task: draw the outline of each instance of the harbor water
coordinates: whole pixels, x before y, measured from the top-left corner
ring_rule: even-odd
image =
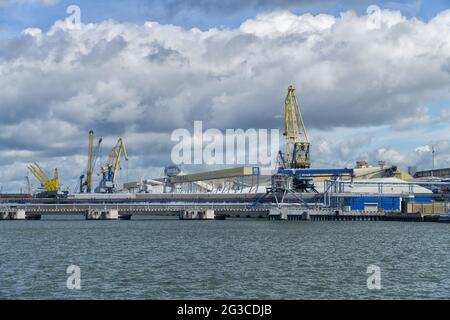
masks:
[[[0,221],[0,299],[450,299],[450,241],[448,224],[387,222],[298,222],[254,220],[196,221],[181,221],[174,219],[139,218],[128,221],[87,221],[76,218],[45,218],[41,221]],[[73,265],[79,267],[81,288],[72,290],[67,287],[68,277],[67,268]],[[368,266],[378,266],[380,271],[381,289],[368,289]]]

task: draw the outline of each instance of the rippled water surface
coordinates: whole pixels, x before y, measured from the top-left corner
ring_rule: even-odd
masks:
[[[62,218],[42,221],[0,221],[0,298],[39,299],[299,299],[365,299],[370,298],[409,299],[450,298],[450,224],[383,222],[271,222],[263,220],[194,221],[162,220],[100,221],[69,220]],[[69,265],[78,265],[81,270],[81,290],[69,290],[66,286],[67,277],[66,270]],[[381,290],[367,290],[367,268],[370,264],[381,267]]]

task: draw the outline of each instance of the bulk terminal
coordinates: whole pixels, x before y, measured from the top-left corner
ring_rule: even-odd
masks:
[[[193,173],[184,172],[177,166],[168,166],[163,176],[118,185],[116,179],[121,168],[121,162],[129,160],[124,140],[119,138],[106,161],[100,165],[100,183],[94,188],[93,179],[103,139],[94,144],[94,130],[89,131],[87,170],[79,178],[79,189],[77,193],[62,192],[57,168],[51,177],[38,163],[29,164],[28,169],[40,186],[37,190],[33,190],[30,177],[26,175],[27,194],[0,194],[0,220],[38,220],[44,215],[83,215],[89,220],[111,220],[130,219],[134,216],[143,215],[174,216],[187,220],[206,220],[236,218],[254,218],[274,220],[356,220],[445,221],[450,208],[450,169],[441,169],[418,172],[412,167],[406,172],[394,165],[383,162],[371,165],[365,161],[359,161],[354,168],[313,168],[310,153],[311,147],[294,86],[290,85],[286,96],[284,114],[284,150],[278,153],[277,166],[274,170],[265,170],[255,166],[248,166]]]

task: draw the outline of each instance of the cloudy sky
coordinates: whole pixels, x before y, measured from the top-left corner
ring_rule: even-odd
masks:
[[[24,184],[27,163],[37,161],[49,170],[58,166],[63,186],[73,191],[86,165],[87,132],[93,127],[97,136],[104,136],[103,159],[120,135],[126,141],[130,157],[128,171],[125,165],[121,178],[136,179],[161,175],[161,167],[170,163],[171,133],[176,128],[192,128],[194,120],[202,120],[209,128],[281,128],[284,97],[289,83],[296,86],[313,145],[313,160],[316,167],[352,166],[356,160],[366,159],[373,163],[382,160],[404,167],[415,166],[424,169],[431,167],[430,146],[435,145],[437,166],[450,167],[450,13],[448,1],[287,1],[241,0],[202,1],[186,0],[154,1],[134,0],[126,1],[0,0],[0,187],[5,191],[18,191]],[[81,8],[81,28],[68,29],[66,8],[74,3]],[[367,8],[374,3],[382,10],[378,14]]]

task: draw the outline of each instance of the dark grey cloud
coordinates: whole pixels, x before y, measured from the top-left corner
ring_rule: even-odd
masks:
[[[94,45],[88,54],[84,55],[79,61],[80,65],[97,65],[103,63],[107,63],[111,59],[118,56],[122,50],[126,48],[128,42],[121,36],[119,35],[110,40],[103,39]]]
[[[43,58],[42,52],[40,52],[36,49],[38,48],[34,39],[31,35],[26,35],[16,38],[3,40],[0,44],[0,58],[5,61],[10,61],[14,60],[19,57],[24,55],[27,56],[33,56],[34,58],[41,59]]]
[[[147,57],[148,57],[149,61],[153,63],[162,64],[170,60],[182,64],[189,63],[189,59],[183,56],[179,51],[171,49],[166,47],[162,44],[156,41],[151,44],[151,48],[150,52]]]
[[[448,58],[446,63],[442,65],[442,70],[450,74],[450,57]]]

